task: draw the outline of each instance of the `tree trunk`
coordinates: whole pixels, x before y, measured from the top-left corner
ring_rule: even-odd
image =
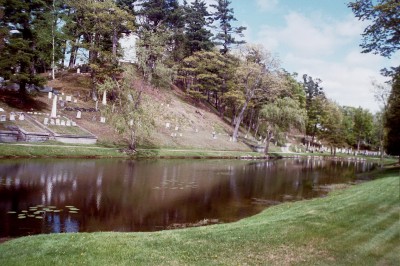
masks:
[[[236,142],[237,142],[238,135],[241,122],[243,118],[244,114],[244,113],[246,110],[248,105],[248,101],[246,101],[243,106],[237,118],[233,134],[233,141]]]
[[[361,139],[359,138],[357,142],[357,152],[361,151],[360,150],[360,145]]]
[[[266,143],[266,144],[264,152],[265,155],[268,155],[269,151],[269,147],[270,143],[271,140],[273,135],[272,136],[271,132],[267,132]]]
[[[250,121],[249,119],[247,134],[249,134],[253,120],[254,114],[254,108],[251,109]]]

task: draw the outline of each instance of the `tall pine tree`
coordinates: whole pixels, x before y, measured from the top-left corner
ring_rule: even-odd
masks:
[[[216,0],[218,4],[210,5],[216,9],[216,11],[214,14],[214,20],[219,22],[219,27],[217,35],[215,36],[216,44],[223,46],[220,50],[222,54],[228,53],[232,45],[246,43],[242,40],[236,40],[234,35],[238,35],[243,38],[243,31],[247,28],[242,26],[234,27],[231,23],[238,20],[234,16],[233,8],[230,8],[231,1],[225,0]]]

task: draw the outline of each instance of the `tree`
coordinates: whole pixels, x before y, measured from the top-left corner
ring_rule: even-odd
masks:
[[[390,87],[386,84],[379,84],[375,81],[373,81],[372,84],[374,88],[373,94],[374,92],[375,101],[378,102],[379,106],[381,110],[382,116],[379,120],[381,123],[379,126],[379,135],[380,139],[379,143],[380,156],[381,166],[383,166],[383,160],[385,139],[386,131],[385,133],[385,128],[386,120],[388,112],[387,113],[388,107],[388,102],[390,94]]]
[[[234,16],[233,8],[229,8],[231,2],[227,0],[216,0],[217,4],[210,5],[217,11],[214,14],[214,21],[219,21],[219,29],[214,39],[216,40],[216,44],[223,46],[220,50],[223,55],[229,52],[232,45],[239,44],[243,44],[246,42],[242,40],[239,41],[235,39],[234,35],[238,35],[243,38],[243,32],[247,28],[242,26],[238,27],[232,26],[232,22],[238,20]]]
[[[69,0],[68,4],[73,9],[75,22],[79,25],[76,35],[79,42],[76,45],[88,51],[88,62],[90,67],[90,71],[92,84],[91,94],[93,99],[97,99],[97,87],[98,81],[108,76],[114,76],[118,69],[118,59],[119,55],[117,52],[119,37],[125,32],[134,28],[132,22],[134,18],[127,10],[123,10],[118,7],[113,0],[104,0],[100,1],[96,0],[83,2],[76,0]]]
[[[213,35],[207,28],[211,22],[209,19],[210,15],[207,9],[205,2],[201,0],[195,0],[190,6],[186,6],[185,11],[185,20],[186,22],[185,33],[189,54],[191,55],[196,52],[201,50],[210,51],[214,45],[211,40],[211,38]]]
[[[304,110],[300,108],[299,102],[294,99],[288,97],[277,99],[275,102],[264,105],[261,110],[260,115],[262,120],[265,125],[266,146],[264,151],[267,156],[269,149],[270,141],[274,138],[278,137],[278,135],[282,133],[287,132],[292,128],[303,130],[305,125],[306,118],[306,114]]]
[[[325,105],[323,113],[321,117],[320,128],[320,136],[331,145],[332,156],[336,156],[336,148],[340,146],[344,145],[344,140],[343,116],[341,108],[335,103],[330,101],[326,101],[326,105]]]
[[[373,116],[369,111],[360,107],[356,109],[355,108],[354,117],[353,132],[355,136],[357,144],[357,151],[359,151],[361,142],[366,140],[371,137],[373,124]]]
[[[150,133],[154,127],[154,114],[155,110],[150,101],[145,94],[147,87],[143,80],[140,82],[132,66],[124,69],[122,80],[117,80],[107,77],[103,82],[98,84],[99,90],[102,91],[115,91],[116,99],[112,106],[108,106],[105,112],[110,122],[119,134],[122,135],[128,144],[128,147],[131,152],[135,152],[139,141]]]
[[[0,21],[0,32],[6,36],[3,45],[2,54],[0,58],[0,75],[11,81],[19,84],[21,93],[25,93],[28,84],[35,85],[40,85],[45,82],[38,74],[36,70],[36,64],[40,56],[37,46],[41,36],[40,35],[38,26],[44,22],[46,13],[51,5],[51,0],[34,0],[30,1],[10,0],[9,1],[1,0],[0,5],[0,9],[2,13],[2,18]]]
[[[304,90],[306,94],[306,102],[307,118],[308,116],[306,127],[306,135],[311,136],[311,140],[307,140],[307,151],[309,147],[314,141],[316,136],[319,132],[319,124],[321,123],[321,119],[322,111],[324,107],[326,99],[322,87],[320,87],[321,80],[319,79],[314,80],[311,76],[304,74],[303,77],[303,82]]]
[[[278,95],[283,86],[282,83],[282,79],[278,61],[267,51],[260,46],[249,45],[242,47],[242,48],[238,56],[240,60],[239,66],[237,68],[235,77],[235,81],[239,89],[243,95],[243,104],[238,109],[240,110],[236,118],[233,136],[232,135],[233,141],[237,141],[240,125],[243,119],[246,110],[253,99],[260,101],[268,98],[272,100]]]
[[[348,4],[357,18],[364,21],[365,20],[372,21],[372,24],[366,27],[363,34],[363,41],[361,45],[364,53],[374,52],[372,53],[379,54],[385,57],[389,57],[400,48],[400,2],[397,0],[382,0],[378,1],[368,0],[356,0]]]
[[[385,125],[387,129],[387,136],[386,149],[388,154],[395,155],[400,155],[400,74],[396,74],[398,75],[394,77],[394,81],[392,85],[392,89],[391,94],[389,98],[389,102],[387,112],[386,122]],[[399,160],[400,163],[400,157]]]

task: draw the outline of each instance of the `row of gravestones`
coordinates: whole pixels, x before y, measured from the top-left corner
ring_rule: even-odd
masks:
[[[181,133],[172,132],[171,135],[171,137],[183,137],[183,134]],[[217,139],[217,134],[214,130],[211,134],[213,139]],[[171,124],[167,122],[165,127],[167,128],[165,129],[169,129],[171,128]],[[179,131],[179,127],[177,126],[175,126],[175,131]],[[231,135],[229,141],[231,142],[233,141],[233,137],[232,139]],[[197,133],[200,131],[196,128],[195,131]],[[221,133],[218,134],[221,135]]]
[[[58,118],[54,119],[52,118],[50,119],[46,117],[45,119],[44,117],[44,125],[48,125],[65,126],[77,126],[76,122],[69,120],[62,120]]]
[[[9,119],[10,121],[14,121],[17,120],[17,114],[18,116],[18,120],[23,121],[24,119],[25,121],[25,117],[24,113],[17,113],[11,112],[9,115]],[[6,122],[7,120],[7,115],[0,115],[0,122]]]
[[[71,95],[66,95],[65,97],[65,101],[68,102],[72,102],[76,103],[79,101],[75,98],[73,99]],[[63,93],[59,96],[58,97],[58,101],[64,101],[63,97],[64,95],[64,93]],[[53,98],[53,94],[52,92],[48,92],[48,98],[51,99]]]

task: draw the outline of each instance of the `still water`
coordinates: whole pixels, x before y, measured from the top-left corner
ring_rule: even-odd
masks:
[[[375,166],[365,162],[339,162],[304,158],[267,161],[213,160],[156,160],[140,161],[118,160],[62,160],[58,159],[40,160],[0,160],[0,237],[12,237],[44,233],[112,231],[152,231],[190,225],[206,219],[215,223],[235,221],[258,213],[267,207],[285,201],[292,201],[321,196],[327,193],[320,185],[353,182],[360,178],[359,174],[370,170]]]

